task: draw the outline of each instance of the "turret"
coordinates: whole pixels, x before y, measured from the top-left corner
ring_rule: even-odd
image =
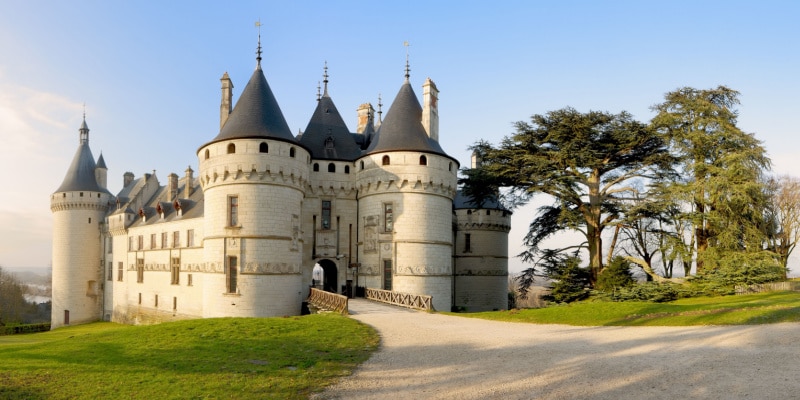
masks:
[[[111,202],[112,197],[98,177],[98,170],[105,170],[104,161],[99,169],[89,149],[89,131],[85,118],[79,130],[79,146],[62,183],[51,196],[51,210],[53,214],[52,307],[51,328],[99,320],[102,316],[102,297],[100,288],[103,278],[101,224]]]

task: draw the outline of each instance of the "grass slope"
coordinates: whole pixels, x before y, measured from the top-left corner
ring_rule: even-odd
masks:
[[[581,302],[545,308],[464,314],[457,315],[503,321],[550,324],[562,324],[582,326],[677,326],[700,325],[744,325],[800,321],[800,292],[774,292],[758,294],[718,297],[707,297],[683,299],[668,303],[630,302]]]
[[[354,320],[337,315],[324,314],[289,318],[230,318],[193,320],[146,326],[131,326],[108,323],[97,323],[59,329],[45,333],[0,337],[0,399],[118,399],[193,399],[304,398],[332,383],[336,378],[347,375],[377,348],[379,338],[373,329]]]

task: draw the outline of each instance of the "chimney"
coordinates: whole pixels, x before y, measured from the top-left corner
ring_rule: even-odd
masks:
[[[193,171],[190,166],[187,166],[187,168],[185,171],[185,181],[184,194],[183,198],[187,198],[188,199],[192,193],[193,177]]]
[[[168,199],[169,201],[173,201],[177,198],[178,186],[178,177],[176,173],[172,173],[168,175],[167,194],[168,192]]]
[[[233,85],[231,79],[226,71],[220,80],[222,85],[221,88],[222,92],[222,96],[220,108],[220,129],[222,129],[230,114],[232,110],[232,93]]]
[[[423,85],[423,101],[422,124],[430,138],[438,142],[439,136],[438,96],[439,92],[434,82],[428,77]]]
[[[123,176],[123,188],[128,186],[134,179],[134,174],[131,172],[125,172]]]
[[[367,125],[373,121],[374,115],[374,109],[370,103],[364,103],[359,106],[357,110],[358,120],[356,132],[358,133],[362,133],[366,130]]]
[[[474,169],[481,167],[483,161],[479,155],[477,151],[473,151],[471,157],[471,168]]]

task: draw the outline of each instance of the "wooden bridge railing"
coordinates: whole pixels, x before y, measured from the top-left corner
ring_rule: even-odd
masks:
[[[366,288],[366,298],[377,301],[405,307],[428,311],[434,311],[432,304],[432,296],[411,294],[378,289]]]
[[[307,300],[309,304],[317,308],[340,313],[343,315],[348,315],[348,298],[345,296],[313,288],[310,289],[310,294]]]

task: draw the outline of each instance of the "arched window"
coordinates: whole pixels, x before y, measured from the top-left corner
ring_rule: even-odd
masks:
[[[290,157],[294,158],[295,156],[295,149],[296,148],[292,147],[289,152]]]
[[[227,146],[227,153],[230,154],[234,154],[235,152],[235,144],[231,143]]]
[[[313,166],[313,170],[314,172],[318,172],[319,170],[319,165],[318,163],[314,163]]]
[[[262,142],[261,144],[260,142],[259,151],[261,153],[268,153],[269,147],[267,143],[266,142]]]
[[[427,159],[425,155],[421,155],[419,161],[419,165],[427,166]]]
[[[329,163],[328,166],[328,172],[336,173],[336,167],[334,163]]]
[[[344,172],[345,174],[349,174],[350,172],[349,164],[348,166],[347,164],[344,168]]]
[[[390,159],[388,155],[384,155],[382,159],[382,165],[390,165]]]
[[[450,162],[448,168],[449,171],[452,171],[452,162]]]
[[[205,152],[205,158],[206,160],[209,159],[210,153],[209,149],[206,149]]]

